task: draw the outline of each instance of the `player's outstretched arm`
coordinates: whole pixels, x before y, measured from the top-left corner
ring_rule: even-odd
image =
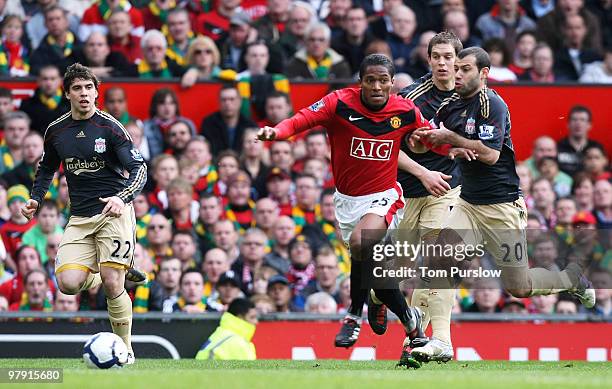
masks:
[[[448,182],[452,177],[440,172],[430,170],[419,164],[402,151],[400,150],[398,163],[398,167],[403,170],[408,172],[418,178],[422,183],[429,193],[436,197],[442,196],[451,188]]]

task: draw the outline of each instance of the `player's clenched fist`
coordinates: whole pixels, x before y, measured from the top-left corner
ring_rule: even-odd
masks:
[[[26,202],[26,204],[22,207],[21,212],[24,217],[25,217],[29,220],[31,220],[39,205],[37,201],[32,199],[31,199]]]
[[[106,205],[102,212],[103,216],[107,214],[112,217],[117,217],[121,216],[123,208],[125,204],[122,199],[117,196],[111,196],[113,197],[99,198],[99,200],[106,203]]]
[[[275,139],[276,137],[276,129],[272,127],[266,126],[259,130],[257,135],[259,140],[266,141],[270,141]]]

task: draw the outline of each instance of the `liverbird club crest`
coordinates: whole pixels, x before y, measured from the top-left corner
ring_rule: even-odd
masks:
[[[94,151],[98,153],[104,153],[106,150],[106,140],[103,138],[96,138],[95,140]]]

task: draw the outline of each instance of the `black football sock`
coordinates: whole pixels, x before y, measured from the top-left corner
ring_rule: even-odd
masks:
[[[398,288],[393,289],[376,289],[375,291],[376,297],[394,313],[399,319],[406,329],[410,327],[410,317],[408,311],[408,305],[404,297]]]

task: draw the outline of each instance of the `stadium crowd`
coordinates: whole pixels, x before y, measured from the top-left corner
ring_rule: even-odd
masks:
[[[149,166],[150,177],[143,193],[134,200],[138,242],[134,249],[135,265],[149,273],[152,281],[143,286],[127,285],[136,311],[189,312],[224,311],[236,297],[249,297],[261,313],[282,312],[341,313],[350,305],[349,277],[351,266],[348,252],[340,237],[333,206],[334,184],[329,162],[330,148],[324,131],[318,128],[296,139],[265,144],[255,139],[259,126],[276,124],[292,114],[289,79],[351,80],[365,54],[384,53],[395,60],[398,89],[427,73],[427,44],[434,31],[453,30],[466,46],[481,45],[492,55],[491,80],[502,82],[612,82],[612,1],[559,0],[555,1],[367,0],[292,1],[286,0],[149,1],[11,0],[0,2],[1,33],[0,72],[14,77],[37,76],[36,94],[14,107],[11,91],[0,87],[0,122],[3,132],[0,165],[0,310],[78,311],[106,309],[106,299],[100,287],[74,296],[62,294],[55,285],[54,262],[70,207],[65,176],[57,174],[35,220],[28,221],[19,213],[30,192],[36,167],[43,151],[43,137],[47,125],[70,108],[62,92],[62,72],[75,61],[90,66],[99,77],[179,78],[186,89],[201,80],[225,81],[218,95],[220,109],[198,124],[180,114],[179,99],[171,89],[160,88],[152,95],[148,118],[131,116],[123,89],[115,86],[105,90],[104,108],[125,126]],[[597,290],[598,303],[591,313],[612,316],[612,176],[606,148],[587,137],[593,120],[589,108],[577,106],[568,114],[567,137],[558,142],[546,136],[536,139],[531,157],[517,167],[529,209],[528,249],[531,266],[563,269],[571,256],[590,260],[589,276]],[[582,309],[569,295],[538,296],[528,299],[509,298],[493,279],[465,279],[460,282],[455,312],[577,313]],[[489,258],[473,258],[471,266],[491,266]],[[402,288],[408,298],[416,283],[408,280]]]

